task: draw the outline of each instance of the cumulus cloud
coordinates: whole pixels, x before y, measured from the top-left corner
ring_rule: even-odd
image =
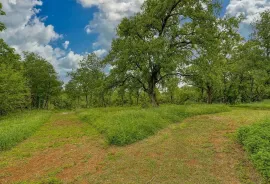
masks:
[[[106,55],[107,54],[107,50],[103,49],[97,49],[99,50],[95,50],[94,52],[98,57],[102,57]]]
[[[242,14],[245,18],[241,24],[240,27],[240,33],[247,38],[248,36],[252,31],[250,24],[251,23],[255,20],[259,18],[259,15],[260,13],[270,9],[270,0],[231,0],[229,5],[228,5],[226,10],[228,15],[237,16]]]
[[[70,43],[69,41],[65,41],[62,45],[63,45],[64,49],[67,49]]]
[[[104,49],[108,51],[110,48],[112,39],[115,37],[116,28],[122,19],[122,18],[131,16],[140,11],[140,8],[144,1],[145,0],[77,0],[84,8],[96,6],[99,10],[94,16],[94,19],[90,21],[89,25],[86,26],[85,31],[89,34],[94,33],[98,33],[99,35],[97,39],[97,42],[93,44],[93,48],[99,50],[100,53],[100,49]]]
[[[55,48],[51,46],[51,43],[60,40],[64,37],[62,35],[55,32],[53,25],[45,25],[43,21],[47,18],[38,18],[36,14],[40,11],[38,7],[42,6],[42,0],[0,0],[3,6],[3,10],[6,12],[6,16],[0,16],[0,22],[2,22],[6,25],[7,29],[0,33],[0,38],[3,38],[10,46],[15,48],[18,53],[22,54],[23,51],[27,51],[36,53],[43,57],[52,63],[56,69],[57,72],[59,73],[62,80],[66,80],[66,72],[71,69],[77,67],[77,62],[82,56],[76,54],[72,51],[67,52],[59,48]],[[63,46],[66,50],[69,45],[69,41],[66,41]]]

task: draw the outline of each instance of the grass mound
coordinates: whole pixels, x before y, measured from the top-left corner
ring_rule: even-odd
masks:
[[[239,107],[252,109],[265,110],[270,110],[270,100],[265,100],[261,102],[259,102],[244,104],[235,105],[235,107]]]
[[[90,123],[94,127],[101,133],[104,134],[109,144],[120,145],[120,146],[130,144],[148,137],[156,133],[156,132],[172,123],[178,122],[188,117],[197,115],[206,114],[216,113],[220,112],[229,111],[229,107],[222,105],[195,105],[183,106],[171,105],[167,105],[157,108],[143,109],[132,107],[134,108],[114,108],[92,109],[78,113],[79,117],[84,121]]]
[[[259,124],[255,124],[251,126],[245,127],[240,128],[238,132],[238,139],[244,147],[244,148],[248,153],[249,154],[251,159],[255,166],[261,173],[266,179],[269,183],[270,181],[270,120],[268,120],[264,122]]]
[[[17,144],[31,136],[40,126],[48,120],[51,114],[50,112],[42,111],[34,111],[30,112],[26,112],[17,114],[13,114],[8,116],[2,117],[0,120],[0,151],[8,150],[9,149],[17,145]]]

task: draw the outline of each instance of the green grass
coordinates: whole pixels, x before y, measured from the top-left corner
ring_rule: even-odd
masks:
[[[158,108],[142,109],[134,107],[132,108],[116,108],[96,109],[92,109],[84,111],[78,112],[78,116],[82,119],[80,120],[90,123],[94,127],[101,133],[104,134],[109,144],[118,145],[122,146],[125,145],[130,144],[148,137],[154,134],[161,129],[167,127],[169,124],[179,122],[185,118],[197,115],[205,114],[209,114],[227,111],[231,110],[227,106],[223,105],[190,105],[184,106],[170,105],[166,105]]]
[[[48,121],[51,115],[51,112],[45,111],[33,111],[29,112],[25,112],[17,114],[12,114],[8,116],[2,117],[0,120],[0,151],[2,151],[10,149],[15,146],[19,143],[31,136],[35,131],[39,129],[41,125]]]
[[[245,149],[248,153],[250,157],[250,158],[255,166],[261,173],[266,179],[269,183],[270,181],[270,119],[268,119],[261,123],[256,124],[249,126],[240,128],[238,132],[238,139],[243,145]]]
[[[249,108],[251,109],[266,110],[270,110],[270,100],[265,100],[261,102],[257,102],[244,104],[235,105],[235,107]]]

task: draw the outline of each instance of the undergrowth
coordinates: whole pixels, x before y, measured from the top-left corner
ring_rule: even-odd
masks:
[[[269,119],[265,121],[264,122],[245,127],[240,128],[238,132],[238,139],[248,153],[250,158],[255,166],[258,170],[265,178],[267,181],[267,183],[270,182],[270,119]]]

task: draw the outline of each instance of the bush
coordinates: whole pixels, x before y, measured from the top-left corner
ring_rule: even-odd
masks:
[[[265,177],[267,181],[270,181],[270,120],[268,120],[262,123],[256,124],[255,124],[251,126],[245,127],[240,128],[238,132],[238,139],[248,153],[251,159],[255,166],[259,171]]]
[[[51,114],[50,112],[42,111],[34,111],[30,112],[26,112],[18,114],[14,114],[7,116],[1,118],[0,121],[0,151],[8,150],[9,149],[15,146],[19,143],[31,136],[34,132],[38,130],[43,123],[47,122]]]
[[[229,111],[229,107],[222,105],[192,105],[188,106],[166,105],[158,108],[154,108],[142,109],[136,107],[132,108],[114,108],[92,109],[87,111],[79,112],[78,114],[81,119],[89,123],[97,129],[100,133],[104,134],[109,144],[120,145],[125,145],[130,144],[148,137],[156,133],[156,132],[172,123],[178,122],[182,120],[187,117],[203,114],[217,113],[218,112]]]

